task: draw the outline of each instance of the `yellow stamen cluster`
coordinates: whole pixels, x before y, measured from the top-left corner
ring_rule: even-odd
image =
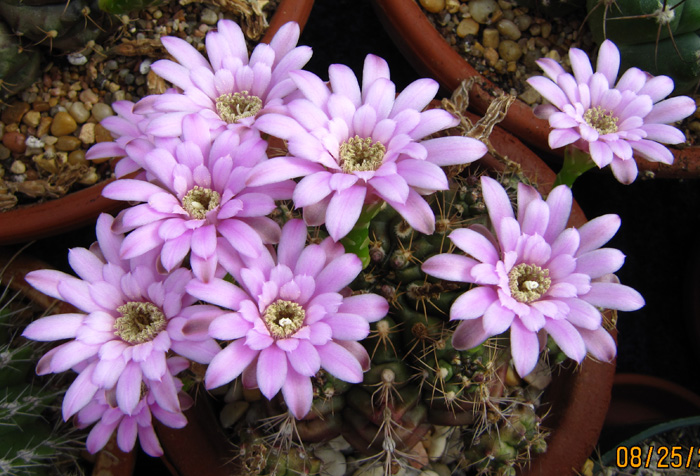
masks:
[[[124,341],[130,344],[140,344],[153,340],[166,326],[166,318],[160,309],[152,303],[146,302],[128,302],[116,310],[122,315],[114,323],[115,334]]]
[[[298,303],[279,299],[267,307],[263,317],[268,329],[273,337],[282,339],[288,337],[293,334],[302,327],[305,317],[305,311]]]
[[[216,98],[216,109],[219,116],[222,120],[229,124],[235,123],[244,118],[254,116],[262,109],[263,103],[259,97],[249,94],[248,91],[242,91],[240,92],[224,94]]]
[[[209,211],[216,209],[220,203],[220,194],[217,192],[210,189],[198,186],[194,186],[185,196],[182,200],[182,205],[192,218],[199,219],[204,219]]]
[[[598,131],[599,134],[603,135],[616,132],[618,131],[618,118],[614,116],[612,111],[609,111],[597,105],[596,107],[588,109],[584,114],[584,119],[586,123]]]
[[[356,135],[342,143],[340,147],[340,165],[345,173],[350,173],[356,171],[372,171],[376,170],[381,166],[386,150],[385,146],[379,142],[373,142],[371,138],[367,138],[363,139]]]
[[[550,271],[535,265],[521,264],[514,267],[509,274],[509,285],[512,297],[520,302],[529,303],[537,300],[545,294],[551,285],[551,280],[548,276]]]

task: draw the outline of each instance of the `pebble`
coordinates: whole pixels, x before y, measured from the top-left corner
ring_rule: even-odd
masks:
[[[527,31],[530,27],[532,24],[532,17],[529,17],[531,16],[524,14],[522,14],[515,17],[514,22],[520,30],[521,31]]]
[[[102,103],[98,103],[93,106],[91,111],[94,118],[97,122],[101,122],[105,118],[114,115],[112,108],[108,104]]]
[[[498,47],[500,40],[500,36],[498,30],[491,28],[486,28],[483,32],[482,41],[484,48],[492,48],[494,49]]]
[[[4,145],[0,143],[0,160],[4,160],[8,159],[11,155],[11,151]],[[0,170],[4,170],[1,167]]]
[[[463,38],[469,35],[476,35],[479,31],[479,24],[471,18],[467,18],[460,21],[457,27],[456,32],[459,37]]]
[[[215,25],[218,21],[218,14],[210,8],[206,8],[201,12],[201,16],[200,18],[201,22],[207,25]]]
[[[499,59],[499,55],[497,51],[493,48],[491,47],[487,47],[484,53],[484,57],[490,66],[495,66],[497,63]]]
[[[3,135],[2,140],[3,145],[13,153],[21,154],[25,152],[26,148],[26,136],[20,132],[14,131],[8,131]]]
[[[84,103],[89,104],[93,104],[93,105],[97,104],[99,100],[99,96],[93,91],[90,89],[86,89],[81,92],[79,96],[79,100]]]
[[[45,146],[45,142],[39,138],[32,136],[28,136],[25,142],[25,143],[28,148],[35,149],[40,149],[44,147]]]
[[[22,118],[22,123],[23,123],[31,127],[36,127],[39,125],[41,118],[41,114],[39,111],[29,110]]]
[[[481,24],[487,24],[491,19],[491,15],[499,10],[497,2],[493,0],[471,0],[469,3],[469,12],[474,20]]]
[[[47,112],[49,111],[51,107],[49,103],[45,101],[36,101],[32,103],[32,108],[34,111],[43,112]]]
[[[95,142],[99,143],[102,142],[106,142],[114,140],[112,137],[110,132],[100,124],[96,124],[94,132],[95,132]]]
[[[85,150],[79,149],[70,152],[67,158],[68,163],[75,166],[85,164],[88,162],[85,158]]]
[[[10,170],[13,174],[24,174],[26,171],[26,166],[23,162],[19,160],[15,160],[11,165]]]
[[[50,129],[50,127],[53,121],[52,117],[46,116],[48,117],[42,117],[37,128],[37,130],[36,134],[38,137],[42,137],[49,133]]]
[[[512,20],[503,19],[498,22],[497,27],[498,32],[504,37],[509,40],[517,41],[521,36],[521,31],[518,27]]]
[[[64,152],[69,152],[73,151],[77,149],[81,146],[81,141],[78,137],[67,135],[58,137],[56,144],[56,150]]]
[[[498,47],[498,51],[501,58],[507,62],[512,61],[517,61],[522,55],[522,51],[518,44],[514,41],[510,40],[501,41]]]
[[[445,0],[420,0],[421,6],[429,12],[434,13],[438,13],[445,9]]]
[[[95,129],[96,123],[86,123],[81,127],[78,138],[83,144],[88,145],[95,143]]]
[[[86,122],[90,116],[90,112],[87,109],[83,103],[78,101],[74,103],[69,107],[68,112],[75,120],[77,124],[82,124]]]
[[[532,87],[529,87],[517,97],[522,100],[522,101],[529,105],[533,105],[539,102],[541,98],[540,94]]]
[[[19,123],[26,112],[27,113],[30,109],[30,105],[25,102],[18,102],[11,105],[5,109],[0,117],[2,121],[6,124]]]
[[[63,111],[56,112],[56,114],[51,125],[51,134],[55,136],[62,136],[70,134],[74,132],[77,128],[77,124],[74,118],[67,112]]]

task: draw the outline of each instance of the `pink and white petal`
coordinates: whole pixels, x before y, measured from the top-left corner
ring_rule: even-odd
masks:
[[[471,229],[463,228],[452,231],[449,236],[453,243],[460,249],[480,262],[495,265],[499,260],[499,255],[498,251],[487,237],[478,232]]]
[[[140,445],[146,454],[153,457],[159,457],[163,456],[163,450],[152,426],[148,425],[149,426],[138,426],[138,436]]]
[[[667,147],[654,141],[642,139],[642,140],[631,142],[632,148],[636,151],[638,155],[650,161],[659,162],[666,164],[672,164],[674,160],[674,156]]]
[[[596,73],[602,73],[607,80],[610,88],[613,88],[618,74],[620,63],[620,54],[618,49],[614,43],[610,40],[606,40],[600,45],[596,67]]]
[[[101,421],[96,424],[90,432],[86,441],[86,449],[92,454],[96,453],[106,445],[114,431],[117,427],[120,421],[121,420],[117,420],[108,424]]]
[[[216,388],[230,382],[240,375],[243,371],[258,355],[260,351],[254,350],[249,348],[241,338],[232,342],[218,354],[213,358],[207,369],[205,376],[205,385],[207,389]]]
[[[567,97],[560,87],[551,80],[543,76],[536,76],[528,79],[527,82],[535,89],[546,99],[556,107],[561,110],[569,102]]]
[[[433,212],[424,198],[413,188],[409,188],[408,196],[404,204],[402,202],[385,199],[389,205],[401,214],[411,227],[425,234],[433,234],[435,227],[435,217]]]
[[[592,159],[600,169],[610,164],[613,160],[613,155],[612,151],[609,146],[605,142],[599,141],[589,142],[589,148]]]
[[[569,51],[569,56],[572,69],[577,83],[587,83],[593,72],[591,62],[589,56],[583,51],[577,48],[571,48]],[[564,72],[563,68],[560,74]],[[556,77],[552,78],[556,80]]]
[[[245,319],[238,313],[231,312],[223,314],[212,321],[208,328],[209,335],[220,340],[233,340],[244,337],[248,331],[252,328],[252,324]],[[186,325],[184,329],[188,329]]]
[[[175,59],[178,62],[189,70],[200,67],[211,69],[209,62],[190,44],[184,40],[173,36],[165,36],[161,38],[162,44]]]
[[[566,319],[580,330],[585,329],[594,330],[600,328],[602,321],[602,316],[599,310],[594,306],[581,299],[566,299],[565,302],[569,308],[569,312],[566,317]]]
[[[424,273],[449,281],[462,282],[472,282],[471,269],[479,263],[471,258],[461,255],[446,253],[431,256],[422,264],[421,268]]]
[[[575,129],[569,128],[564,128],[562,129],[556,128],[551,130],[548,137],[548,141],[550,148],[554,149],[562,147],[573,143],[580,139],[581,135]]]
[[[140,399],[142,380],[142,372],[140,366],[134,362],[129,362],[120,376],[116,386],[116,397],[119,408],[122,412],[128,415],[132,415]]]
[[[667,144],[679,144],[685,142],[686,138],[683,132],[672,126],[664,124],[649,124],[647,123],[640,127],[647,134],[646,139]]]
[[[333,331],[333,338],[336,340],[350,340],[359,341],[365,338],[369,333],[369,322],[359,315],[347,313],[338,313],[326,319],[325,322],[329,324]]]
[[[536,62],[549,78],[556,82],[559,75],[567,73],[566,72],[559,63],[554,60],[550,58],[540,58]]]
[[[431,191],[448,189],[448,182],[445,174],[442,168],[430,162],[414,159],[401,160],[396,164],[397,172],[406,182],[409,186]]]
[[[632,183],[636,178],[638,174],[638,168],[635,159],[622,160],[615,158],[611,164],[611,169],[616,179],[621,183],[627,185]]]
[[[315,280],[316,286],[316,296],[326,293],[336,293],[346,287],[355,279],[362,269],[362,262],[355,254],[347,253],[336,258],[328,264],[317,276]]]
[[[537,333],[527,330],[519,319],[515,319],[511,328],[510,334],[511,352],[514,365],[517,372],[521,377],[527,376],[535,367],[539,358],[540,346]]]
[[[578,329],[578,331],[585,344],[587,351],[595,358],[604,362],[608,362],[615,358],[616,352],[616,345],[615,341],[609,333],[603,328],[600,327],[594,330],[584,329]]]
[[[289,75],[306,99],[310,100],[314,104],[318,107],[323,107],[331,93],[325,82],[316,75],[308,71],[302,70],[289,72]]]
[[[256,380],[261,392],[266,398],[271,399],[280,391],[286,380],[288,372],[287,354],[274,344],[260,351],[256,367]]]
[[[546,230],[549,223],[550,215],[550,209],[546,202],[542,200],[534,200],[527,205],[521,224],[522,233],[530,235],[537,235],[544,236]]]
[[[241,302],[251,297],[237,286],[222,279],[216,278],[207,283],[193,280],[187,286],[187,292],[194,297],[203,301],[229,309],[238,310]]]
[[[691,98],[687,96],[680,96],[667,99],[659,102],[655,104],[652,110],[644,119],[645,123],[659,123],[670,124],[684,119],[694,113],[696,108],[695,101]]]
[[[642,295],[632,288],[621,284],[600,282],[593,282],[589,292],[579,297],[589,303],[598,307],[623,311],[634,311],[639,309],[645,305]]]
[[[450,310],[450,320],[471,320],[481,318],[489,307],[498,300],[498,296],[494,288],[486,286],[478,286],[460,295],[454,302]]]
[[[162,264],[166,271],[170,271],[179,266],[190,251],[192,243],[193,231],[189,231],[178,237],[167,241],[163,245],[160,255],[161,264]]]
[[[449,136],[445,137],[431,139],[421,142],[421,145],[425,147],[428,153],[428,161],[440,166],[457,165],[470,163],[482,157],[488,150],[485,144],[473,138]]]
[[[324,170],[322,166],[308,160],[291,157],[281,157],[270,159],[256,166],[251,172],[247,181],[247,186],[252,187],[266,185],[316,173]],[[265,115],[255,123],[257,127],[258,122],[269,115]]]
[[[389,79],[390,77],[389,64],[382,58],[372,54],[368,54],[363,64],[362,83],[363,101],[364,99],[364,95],[369,88],[371,84],[381,78]]]
[[[338,241],[349,233],[357,222],[361,213],[364,204],[366,193],[366,188],[361,185],[356,185],[342,191],[334,193],[331,197],[326,212],[325,224],[329,233],[334,240]]]
[[[494,301],[486,309],[483,314],[482,323],[485,331],[491,336],[497,335],[502,333],[510,327],[515,322],[519,319],[514,319],[515,315],[512,311],[502,306],[499,301]]]
[[[73,415],[90,403],[99,387],[92,382],[92,375],[95,364],[93,363],[80,372],[76,378],[67,390],[64,397],[62,405],[62,414],[64,421],[68,421]]]
[[[331,341],[324,345],[316,347],[321,360],[321,366],[327,371],[337,378],[350,383],[360,383],[363,379],[363,371],[360,362],[355,358],[353,354],[344,347],[335,342]]]
[[[484,198],[489,214],[492,223],[496,224],[500,223],[501,219],[507,217],[515,218],[511,203],[503,187],[495,180],[489,177],[481,176],[481,182]],[[519,200],[519,205],[523,205]]]
[[[74,340],[61,345],[45,355],[37,365],[37,373],[40,374],[40,367],[44,366],[43,360],[50,355],[49,369],[53,373],[59,373],[68,370],[82,362],[87,361],[97,353],[99,349],[99,345],[87,345],[79,341]]]
[[[394,104],[394,100],[396,96],[396,87],[389,79],[379,78],[371,84],[369,88],[363,92],[363,104],[371,107],[376,113],[376,118],[375,123],[383,119],[388,118]],[[361,109],[362,106],[357,110]]]
[[[312,377],[317,374],[320,369],[321,363],[321,359],[314,345],[309,340],[303,339],[298,339],[298,346],[292,351],[287,353],[287,357],[294,370],[300,374],[307,377]]]
[[[287,376],[282,388],[282,393],[286,404],[296,419],[301,419],[308,414],[311,408],[313,397],[313,391],[311,381],[309,377],[305,377],[298,373],[292,368],[288,368]]]
[[[434,98],[438,91],[439,85],[434,79],[422,78],[412,82],[399,93],[394,102],[390,117],[393,117],[400,112],[407,109],[412,109],[418,111],[422,111],[430,102]]]
[[[544,328],[566,355],[580,363],[586,357],[586,346],[578,330],[566,320],[547,319],[547,322]]]
[[[611,248],[602,248],[579,255],[576,259],[576,272],[587,274],[593,279],[598,278],[610,273],[613,273],[621,268],[625,260],[625,255],[619,250]]]
[[[127,453],[134,449],[138,432],[136,418],[130,417],[124,417],[122,420],[117,429],[117,444],[120,450]]]
[[[578,255],[582,254],[600,247],[609,241],[615,235],[621,224],[621,220],[619,216],[614,214],[607,214],[593,219],[586,223],[578,229],[580,240]]]
[[[333,64],[329,66],[329,79],[331,88],[334,94],[343,96],[349,99],[352,104],[357,108],[361,105],[362,102],[360,86],[354,72],[347,66],[340,64]]]
[[[470,320],[461,321],[457,328],[456,328],[452,338],[452,344],[456,350],[467,350],[478,346],[491,336],[484,330],[481,319],[472,319]]]
[[[86,316],[83,314],[74,314],[60,314],[44,317],[30,323],[22,333],[22,336],[37,341],[51,341],[75,338],[77,332]]]
[[[385,298],[376,294],[358,294],[344,299],[338,310],[340,312],[354,314],[361,316],[369,322],[374,322],[381,319],[387,315],[389,308],[389,304]]]
[[[636,93],[649,95],[654,103],[658,102],[670,95],[675,86],[673,80],[667,76],[660,75],[648,79],[644,86]]]
[[[369,180],[369,184],[374,190],[377,195],[388,202],[392,202],[405,203],[408,198],[409,191],[409,187],[404,178],[399,175],[389,175],[385,176],[376,176]]]
[[[219,223],[218,228],[219,233],[226,239],[235,250],[248,257],[257,257],[263,252],[264,248],[260,235],[250,226],[240,220],[232,219]]]

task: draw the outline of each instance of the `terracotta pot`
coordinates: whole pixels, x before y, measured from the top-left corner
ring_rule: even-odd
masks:
[[[108,180],[57,199],[40,203],[18,207],[12,210],[0,213],[0,245],[18,243],[60,234],[85,226],[95,221],[101,212],[114,213],[124,206],[121,202],[116,202],[101,196],[102,190],[111,181]],[[279,28],[288,21],[296,21],[303,30],[313,5],[313,0],[281,0],[270,23],[269,28],[262,41],[269,42]]]
[[[566,476],[575,474],[575,470],[580,468],[593,451],[602,427],[609,403],[615,368],[614,363],[602,363],[587,358],[579,368],[571,367],[555,377],[542,400],[548,403],[544,408],[548,414],[542,425],[551,430],[546,453],[533,459],[529,467],[519,474],[523,476],[548,475]],[[222,432],[210,423],[197,421],[195,425],[189,426],[182,430],[167,430],[170,436],[165,439],[158,429],[167,458],[176,457],[179,462],[171,461],[172,465],[178,465],[174,474],[184,476],[237,474],[241,472],[225,473],[233,467],[221,466],[232,458],[232,446],[221,440]],[[490,137],[491,143],[499,153],[511,157],[518,157],[524,173],[536,180],[542,193],[549,193],[556,175],[535,154],[509,133],[496,127]],[[202,461],[196,452],[186,452],[181,450],[188,447],[189,442],[208,442],[210,456],[219,451],[218,455],[213,456],[214,467],[205,472],[196,463]],[[500,171],[504,169],[503,163],[490,154],[475,163],[474,167]],[[581,208],[574,202],[569,226],[580,226],[587,221]],[[206,412],[208,404],[205,399],[200,401]],[[209,415],[206,421],[214,421],[213,416]],[[477,120],[476,116],[469,114],[471,120]],[[213,452],[211,448],[224,448]],[[195,408],[195,413],[203,410]]]
[[[436,79],[444,87],[451,91],[455,90],[464,79],[477,78],[477,82],[471,90],[469,108],[483,115],[493,99],[503,94],[503,90],[495,85],[478,72],[455,50],[449,45],[438,31],[430,22],[416,0],[372,0],[376,13],[390,36],[404,56],[419,73]],[[548,136],[550,129],[547,121],[535,117],[530,106],[518,99],[514,102],[501,126],[532,147],[563,158],[564,147],[553,151],[548,146]],[[672,148],[676,160],[671,166],[641,159],[637,160],[640,173],[653,172],[657,177],[678,178],[700,178],[700,146],[682,149]]]

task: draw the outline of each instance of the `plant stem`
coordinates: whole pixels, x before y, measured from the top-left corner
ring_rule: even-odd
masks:
[[[571,188],[578,177],[588,170],[596,166],[591,157],[590,154],[572,146],[567,146],[561,171],[557,174],[553,187],[564,184]]]
[[[372,220],[385,205],[385,201],[373,204],[366,205],[363,210],[357,222],[354,227],[340,242],[344,246],[347,253],[355,253],[362,261],[363,269],[367,267],[370,263],[369,248],[369,226]]]

